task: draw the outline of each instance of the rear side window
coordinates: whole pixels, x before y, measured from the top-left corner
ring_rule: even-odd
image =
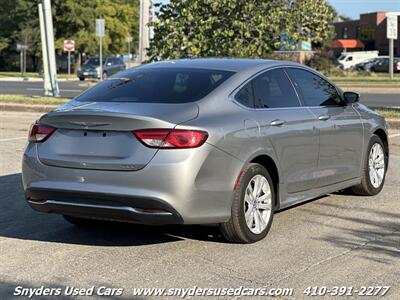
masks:
[[[196,101],[204,97],[235,73],[234,72],[219,70],[176,68],[138,68],[138,69],[117,74],[91,88],[74,100],[86,102],[88,101],[105,102],[131,102],[154,103],[183,103]]]
[[[254,108],[254,104],[253,91],[252,84],[253,83],[249,82],[239,90],[240,91],[236,93],[235,98],[236,101],[245,106],[250,108]]]
[[[341,102],[340,97],[335,87],[327,81],[319,76],[312,73],[308,71],[300,69],[289,68],[288,71],[296,86],[306,106],[335,106],[340,105]]]
[[[281,69],[275,69],[264,73],[252,80],[253,85],[255,102],[255,106],[259,108],[272,108],[293,107],[297,107],[301,105],[293,87],[284,71]]]

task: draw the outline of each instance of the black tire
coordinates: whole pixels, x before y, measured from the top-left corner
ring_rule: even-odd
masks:
[[[225,239],[231,242],[238,243],[253,243],[262,240],[268,233],[271,227],[273,218],[276,193],[275,194],[273,183],[269,173],[262,165],[251,163],[244,171],[241,177],[235,192],[234,195],[231,210],[231,216],[228,222],[220,224],[220,230]],[[272,202],[271,209],[271,214],[266,227],[261,233],[257,234],[253,233],[246,224],[245,215],[244,201],[246,189],[249,183],[254,176],[258,174],[264,176],[268,181],[271,191],[271,198]]]
[[[84,81],[85,79],[85,77],[79,77],[80,82],[81,81]]]
[[[357,195],[367,196],[371,196],[376,195],[381,191],[384,186],[388,163],[387,150],[383,142],[377,135],[373,135],[370,140],[368,145],[367,152],[365,158],[365,162],[364,160],[362,168],[361,179],[362,179],[360,184],[352,187],[352,192]],[[383,179],[379,187],[375,188],[372,183],[370,177],[369,160],[369,156],[372,146],[377,143],[380,144],[383,150],[384,154],[384,162],[385,168],[384,172]]]
[[[89,219],[81,218],[73,216],[67,215],[63,215],[64,219],[70,223],[77,226],[82,227],[88,227],[97,225],[101,223],[102,222],[101,220]]]
[[[103,72],[102,76],[102,80],[106,80],[108,77],[108,76],[107,72]]]

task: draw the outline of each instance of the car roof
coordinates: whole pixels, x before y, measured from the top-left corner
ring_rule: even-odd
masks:
[[[235,58],[199,58],[195,59],[188,59],[168,60],[146,64],[140,68],[190,68],[209,69],[213,69],[226,71],[239,72],[250,69],[254,68],[265,67],[269,67],[283,65],[293,65],[300,66],[300,64],[288,61],[276,60],[257,59]]]

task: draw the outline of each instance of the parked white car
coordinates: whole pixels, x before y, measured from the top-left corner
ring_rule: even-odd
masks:
[[[378,57],[379,53],[379,51],[359,51],[357,52],[343,52],[341,55],[337,60],[340,66],[344,69],[349,69],[360,63],[361,63],[373,58]]]

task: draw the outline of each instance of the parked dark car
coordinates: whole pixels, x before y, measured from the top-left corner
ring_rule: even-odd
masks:
[[[376,58],[372,58],[358,64],[354,66],[354,69],[358,71],[371,71],[371,67],[375,65],[377,63],[385,57],[374,57]]]
[[[100,74],[100,64],[99,57],[91,57],[83,63],[79,69],[78,68],[77,74],[78,78],[82,81],[87,78],[91,78],[100,79],[100,75],[102,75],[102,78],[105,79],[110,76],[118,72],[127,69],[122,59],[118,57],[106,57],[102,59],[102,74]]]
[[[370,67],[370,71],[375,72],[389,72],[389,58],[387,57],[383,58],[381,58],[377,61]],[[400,58],[396,57],[394,59],[394,69],[393,67],[394,72],[400,72]]]

